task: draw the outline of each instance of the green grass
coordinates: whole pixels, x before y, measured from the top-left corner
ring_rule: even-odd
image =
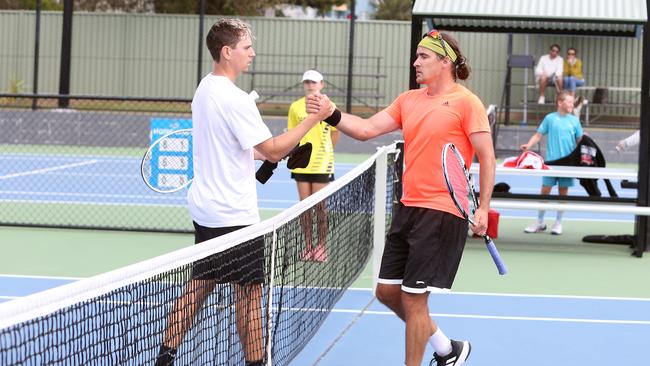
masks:
[[[508,276],[499,276],[482,240],[472,238],[468,240],[459,271],[452,291],[502,293],[592,296],[635,297],[650,298],[650,287],[646,283],[650,275],[650,257],[648,253],[642,258],[631,257],[631,250],[625,245],[582,243],[582,238],[586,235],[612,235],[633,234],[633,222],[576,221],[564,220],[564,234],[560,236],[553,236],[547,233],[533,234],[523,234],[523,229],[531,219],[501,218],[499,229],[499,235],[495,241],[509,270]],[[366,289],[372,287],[372,272],[369,264],[359,279],[352,286]]]
[[[531,220],[523,219],[502,218],[496,243],[509,269],[508,276],[499,276],[482,240],[469,238],[452,291],[528,294],[604,296],[650,298],[650,286],[645,285],[650,275],[650,253],[641,258],[633,257],[629,248],[624,245],[582,243],[582,236],[590,234],[629,234],[633,232],[633,222],[564,221],[564,235],[554,237],[549,234],[523,234],[523,227]],[[11,274],[84,277],[101,273],[192,245],[194,240],[192,234],[181,234],[9,227],[0,227],[0,249],[3,254],[0,258],[1,273]],[[361,288],[372,288],[372,270],[368,263],[364,272],[352,287]]]
[[[8,144],[0,144],[0,151],[4,154],[25,154],[48,155],[90,156],[88,155],[99,156],[136,157],[141,158],[147,149],[135,147],[108,147],[86,146],[45,145],[30,145]]]

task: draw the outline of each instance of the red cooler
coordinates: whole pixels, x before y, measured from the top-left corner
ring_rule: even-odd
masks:
[[[491,209],[488,212],[488,223],[487,232],[486,230],[487,235],[494,239],[498,238],[498,231],[499,221],[500,215],[498,211]],[[474,234],[473,233],[473,237],[479,237],[478,235]]]

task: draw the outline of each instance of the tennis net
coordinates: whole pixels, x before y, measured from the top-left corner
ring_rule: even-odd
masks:
[[[153,365],[164,351],[163,344],[176,349],[174,365],[244,365],[246,361],[262,360],[267,365],[287,365],[303,349],[319,328],[338,299],[364,269],[375,245],[381,247],[391,209],[396,154],[395,146],[379,148],[377,153],[344,176],[290,209],[268,220],[196,245],[114,271],[5,303],[0,305],[0,365],[117,365]]]

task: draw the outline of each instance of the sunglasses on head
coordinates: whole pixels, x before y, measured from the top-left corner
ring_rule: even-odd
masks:
[[[436,29],[432,29],[432,30],[428,32],[426,36],[428,36],[434,39],[438,39],[440,42],[444,52],[444,56],[447,57],[449,56],[446,49],[447,48],[446,43],[443,38],[440,32]]]

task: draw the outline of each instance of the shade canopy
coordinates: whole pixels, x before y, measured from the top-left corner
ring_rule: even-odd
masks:
[[[447,30],[477,32],[492,32],[550,34],[567,34],[625,36],[639,36],[643,24],[647,21],[646,0],[620,0],[616,1],[606,0],[493,0],[480,1],[472,0],[416,0],[412,12],[414,18],[431,19],[436,27]]]

